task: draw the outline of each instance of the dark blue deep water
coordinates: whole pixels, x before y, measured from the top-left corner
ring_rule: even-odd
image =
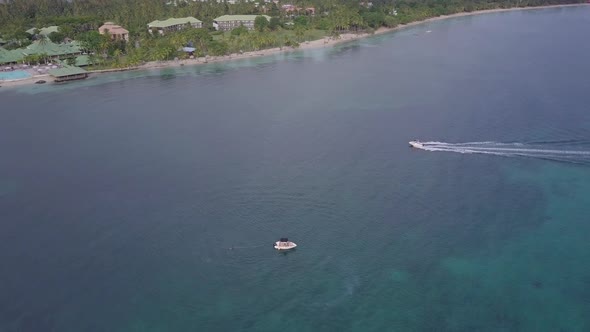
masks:
[[[517,11],[439,21],[329,49],[305,51],[231,63],[100,76],[83,82],[0,90],[0,332],[10,331],[590,331],[590,7]],[[298,243],[297,251],[278,254],[270,244],[284,235]],[[428,150],[409,149],[407,142],[415,138],[431,142]]]

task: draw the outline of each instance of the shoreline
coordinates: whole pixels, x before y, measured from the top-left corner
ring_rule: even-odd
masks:
[[[590,6],[589,4],[583,3],[578,4],[548,5],[547,6],[502,8],[458,13],[429,18],[421,21],[416,21],[390,28],[381,27],[372,33],[348,33],[342,34],[336,39],[329,37],[301,43],[298,48],[287,47],[266,49],[222,56],[209,56],[192,59],[178,60],[156,61],[148,62],[138,66],[133,67],[108,69],[88,71],[89,78],[100,75],[117,72],[136,70],[146,70],[202,65],[212,63],[221,63],[243,59],[262,57],[280,53],[285,53],[322,48],[330,48],[340,44],[377,35],[389,33],[431,22],[461,17],[513,11],[584,6]],[[0,80],[0,87],[12,87],[33,84],[41,79],[47,82],[44,84],[54,83],[54,78],[46,74],[42,74],[23,79],[6,81]]]

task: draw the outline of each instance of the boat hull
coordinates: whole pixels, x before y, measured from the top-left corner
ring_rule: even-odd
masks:
[[[277,241],[276,243],[275,241],[274,247],[275,249],[283,251],[284,250],[291,250],[297,247],[297,245],[296,244],[292,242],[284,243]]]
[[[419,142],[415,141],[410,141],[409,144],[410,147],[415,148],[421,149],[424,148],[423,144]]]

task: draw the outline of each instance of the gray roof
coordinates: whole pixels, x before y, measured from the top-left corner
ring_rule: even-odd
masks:
[[[12,63],[17,62],[23,59],[24,57],[22,50],[5,50],[4,48],[0,48],[0,64]]]
[[[224,15],[214,19],[214,21],[219,22],[243,21],[254,21],[257,16],[262,16],[266,18],[268,20],[270,20],[270,16],[264,15]]]
[[[153,28],[151,27],[160,28],[165,28],[171,26],[185,24],[190,24],[201,23],[203,22],[193,17],[186,17],[184,18],[170,18],[166,20],[162,21],[156,20],[152,22],[148,23],[148,27]]]
[[[79,43],[75,41],[65,44],[56,44],[48,40],[44,40],[43,42],[37,41],[34,42],[25,48],[23,48],[12,50],[7,50],[3,48],[0,48],[0,64],[17,62],[22,60],[27,56],[36,54],[38,55],[45,54],[49,56],[60,56],[80,53],[81,52]]]
[[[88,55],[80,55],[75,58],[75,66],[87,66],[93,64]]]
[[[59,56],[63,55],[80,53],[80,48],[78,43],[58,44],[52,42],[48,40],[41,41],[36,41],[20,51],[25,55],[40,54],[46,54],[49,56]]]
[[[47,27],[44,27],[39,29],[40,31],[39,35],[44,35],[46,36],[53,32],[58,32],[58,26],[51,26]],[[25,31],[28,33],[32,35],[34,34],[34,30],[37,28],[32,28],[28,30]]]
[[[84,69],[77,67],[71,66],[67,66],[67,65],[62,68],[54,69],[49,70],[48,73],[53,76],[56,77],[63,77],[82,74],[87,73]]]

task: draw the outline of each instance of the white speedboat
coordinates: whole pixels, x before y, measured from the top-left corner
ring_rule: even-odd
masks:
[[[409,142],[410,147],[417,148],[421,149],[425,147],[424,146],[423,143],[422,143],[417,140],[414,140]]]
[[[280,250],[288,250],[293,249],[298,246],[293,242],[288,240],[288,238],[281,238],[280,240],[275,242],[274,247],[275,249]]]

